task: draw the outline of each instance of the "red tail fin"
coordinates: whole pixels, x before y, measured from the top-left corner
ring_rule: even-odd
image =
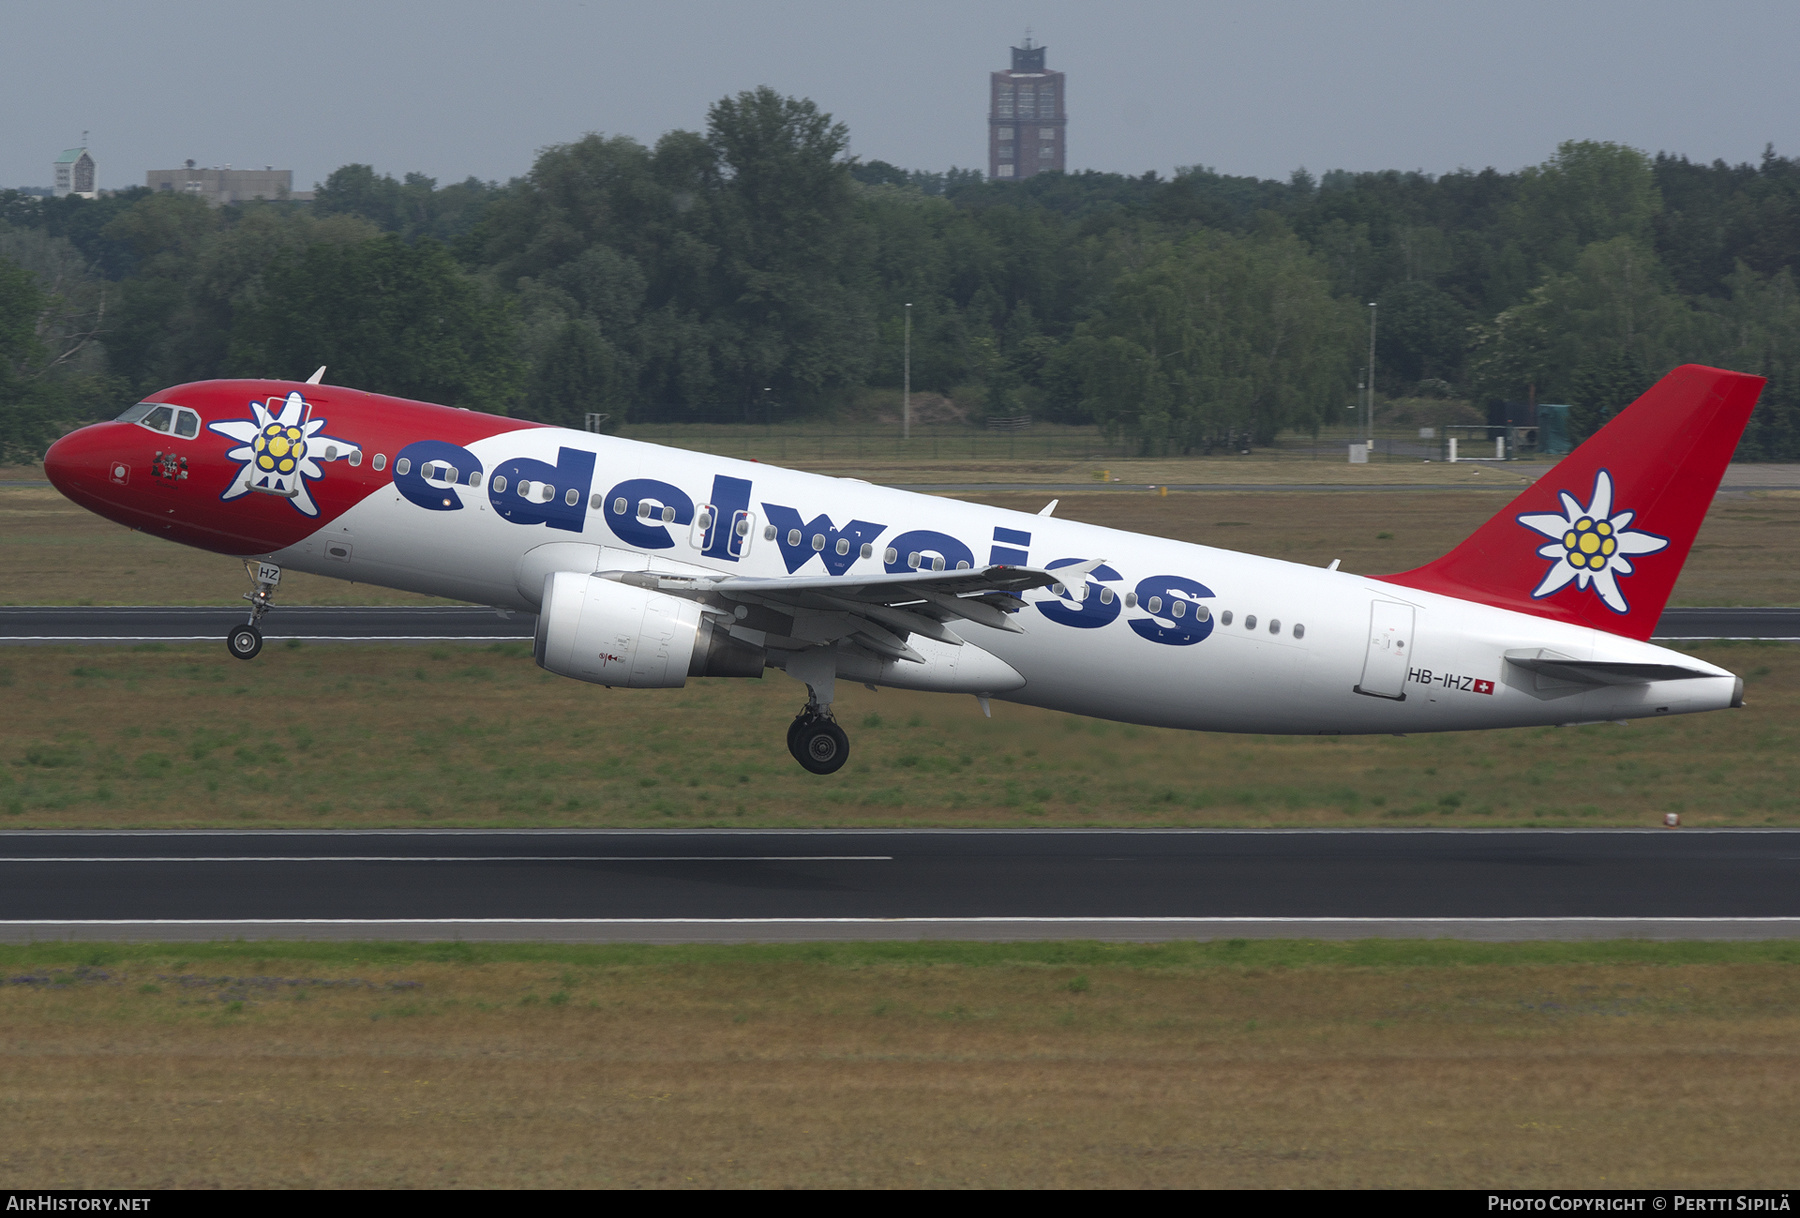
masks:
[[[1650,638],[1764,383],[1762,378],[1695,365],[1677,367],[1449,554],[1411,572],[1381,577],[1387,582],[1588,626],[1639,639]]]

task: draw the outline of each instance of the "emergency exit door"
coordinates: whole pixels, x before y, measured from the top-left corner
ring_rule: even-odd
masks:
[[[1411,605],[1379,600],[1372,603],[1369,635],[1362,678],[1354,688],[1356,693],[1404,701],[1404,687],[1410,669],[1415,611]]]

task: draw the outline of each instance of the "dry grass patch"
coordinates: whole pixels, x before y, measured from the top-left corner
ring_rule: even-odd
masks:
[[[1141,946],[904,944],[732,949],[263,945],[7,949],[0,1050],[0,1187],[573,1186],[1778,1187],[1800,1166],[1791,1132],[1800,1117],[1800,982],[1795,945],[1238,944]]]
[[[1746,709],[1631,724],[1392,737],[1246,737],[1142,728],[998,703],[987,720],[973,699],[846,687],[836,709],[852,735],[851,762],[836,776],[812,776],[793,764],[780,739],[802,697],[800,685],[773,671],[761,681],[700,680],[679,691],[610,691],[552,676],[534,667],[522,643],[480,647],[272,646],[252,665],[230,659],[222,646],[30,647],[0,652],[0,828],[160,826],[805,826],[1652,825],[1674,810],[1690,825],[1800,824],[1800,649],[1784,644],[1705,645],[1694,652],[1746,675]]]

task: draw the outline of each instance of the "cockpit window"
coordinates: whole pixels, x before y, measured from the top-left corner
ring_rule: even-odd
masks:
[[[116,421],[134,423],[160,433],[173,435],[183,438],[195,438],[200,430],[200,418],[197,412],[189,408],[146,402],[136,404],[122,413]]]

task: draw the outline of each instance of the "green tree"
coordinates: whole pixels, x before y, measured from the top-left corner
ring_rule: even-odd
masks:
[[[348,164],[337,169],[315,189],[312,210],[316,216],[341,215],[361,219],[386,232],[398,233],[410,241],[424,235],[452,241],[473,229],[499,192],[497,185],[473,178],[439,189],[436,180],[420,173],[405,173],[403,182],[377,172],[367,164]]]
[[[1088,413],[1109,430],[1134,436],[1148,452],[1269,443],[1283,428],[1316,428],[1327,410],[1339,403],[1350,382],[1357,310],[1330,298],[1325,267],[1289,232],[1274,226],[1250,237],[1205,232],[1157,252],[1142,269],[1123,274],[1093,319],[1057,358],[1071,364]]]
[[[707,142],[716,154],[721,179],[717,228],[721,253],[720,362],[734,394],[747,403],[765,385],[787,400],[816,404],[863,381],[871,365],[868,355],[874,329],[859,274],[867,259],[865,236],[856,216],[849,165],[841,158],[848,141],[848,130],[807,100],[781,96],[766,86],[715,102],[708,112]]]
[[[37,322],[45,306],[45,295],[32,274],[6,258],[0,258],[0,463],[28,457],[41,441],[45,422],[42,399],[33,382],[48,354],[36,333]]]
[[[604,430],[612,431],[627,420],[632,386],[624,360],[591,319],[576,317],[565,321],[550,334],[531,362],[531,370],[520,414],[538,421],[582,429],[589,413],[605,414]]]
[[[503,413],[516,402],[521,372],[516,319],[510,302],[495,297],[459,268],[442,245],[428,238],[410,246],[392,235],[347,246],[313,245],[302,253],[283,255],[263,274],[261,291],[238,308],[226,363],[230,375],[300,377],[321,363],[331,367],[333,381],[383,393]]]
[[[1739,261],[1728,281],[1730,297],[1716,306],[1711,363],[1769,378],[1738,450],[1738,459],[1800,461],[1800,295],[1793,272],[1785,267],[1765,277]]]
[[[1571,271],[1550,275],[1526,302],[1504,312],[1477,333],[1471,365],[1477,389],[1489,396],[1570,402],[1572,439],[1584,438],[1668,369],[1699,353],[1703,337],[1699,317],[1674,291],[1653,252],[1635,238],[1617,237],[1582,248]]]
[[[1507,226],[1539,272],[1570,270],[1585,247],[1622,238],[1646,248],[1653,239],[1654,223],[1663,206],[1651,159],[1637,150],[1614,142],[1568,141],[1559,145],[1556,154],[1540,166],[1528,168],[1519,175],[1518,197]]]

